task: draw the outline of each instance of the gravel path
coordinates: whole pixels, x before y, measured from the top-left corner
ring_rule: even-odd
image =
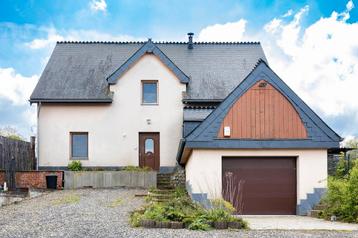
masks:
[[[21,203],[0,208],[0,237],[114,237],[203,237],[207,238],[212,237],[320,237],[328,238],[332,237],[358,237],[358,232],[320,231],[294,231],[272,230],[263,230],[235,231],[231,230],[202,232],[185,230],[155,229],[131,228],[128,223],[129,212],[143,203],[143,199],[135,197],[134,194],[144,192],[140,190],[120,189],[85,189],[81,190],[72,190],[56,191],[38,198],[27,200]]]

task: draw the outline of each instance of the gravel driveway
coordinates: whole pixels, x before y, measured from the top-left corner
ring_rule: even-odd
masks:
[[[0,208],[0,237],[114,237],[206,237],[310,237],[358,237],[358,232],[320,231],[294,231],[272,230],[263,230],[235,231],[231,230],[202,232],[185,230],[153,229],[131,228],[128,223],[129,212],[143,203],[143,198],[133,197],[137,193],[142,193],[145,191],[129,189],[85,189],[81,190],[70,190],[58,191],[13,205]]]

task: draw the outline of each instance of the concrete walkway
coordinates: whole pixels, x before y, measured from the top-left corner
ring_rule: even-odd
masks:
[[[239,216],[249,222],[249,227],[254,230],[274,229],[275,230],[330,230],[349,231],[358,230],[358,224],[353,224],[338,222],[332,222],[310,217],[302,216],[274,216],[268,215],[270,216],[258,215],[246,215],[242,216]]]

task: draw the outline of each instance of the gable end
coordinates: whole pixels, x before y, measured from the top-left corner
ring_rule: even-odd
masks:
[[[181,83],[188,83],[189,81],[189,77],[170,60],[150,39],[137,51],[123,64],[107,78],[107,82],[110,84],[116,84],[117,80],[135,63],[145,54],[153,54],[159,58],[173,73],[177,76]]]
[[[339,147],[339,143],[342,138],[330,128],[285,84],[269,67],[264,61],[259,61],[257,65],[252,71],[226,98],[194,131],[187,136],[186,141],[186,148],[219,148],[223,149],[246,148],[246,149],[255,148],[263,149],[270,148],[303,148],[307,149],[312,148],[334,148]],[[307,138],[274,138],[270,139],[254,138],[218,138],[219,131],[226,116],[235,103],[240,98],[252,87],[261,80],[265,80],[267,82],[287,99],[299,116],[306,130]]]
[[[284,95],[274,88],[271,84],[264,80],[260,80],[243,94],[232,106],[226,115],[222,123],[218,134],[218,138],[252,139],[307,139],[307,134],[306,129],[298,113],[292,104],[287,99]],[[231,132],[227,135],[223,134],[226,127]]]

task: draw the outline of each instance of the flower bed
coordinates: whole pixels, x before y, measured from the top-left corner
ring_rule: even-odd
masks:
[[[194,203],[186,193],[183,188],[177,188],[173,194],[173,198],[166,202],[160,203],[149,201],[144,207],[132,212],[130,221],[133,227],[160,228],[169,228],[176,229],[187,228],[193,230],[225,229],[229,228],[236,229],[243,229],[247,228],[247,223],[240,218],[231,215],[235,211],[231,204],[223,200],[212,200],[211,209],[206,209],[197,203]]]

